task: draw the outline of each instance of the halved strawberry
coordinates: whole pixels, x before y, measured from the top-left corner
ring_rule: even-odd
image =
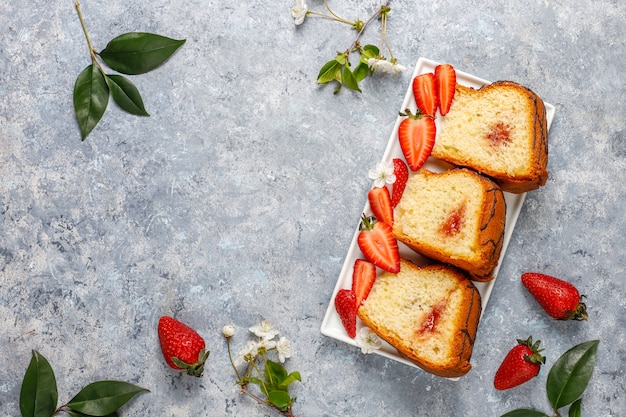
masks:
[[[430,155],[436,139],[436,126],[433,117],[422,114],[419,110],[415,115],[407,108],[404,113],[400,113],[401,116],[408,116],[399,124],[398,137],[401,148],[407,162],[412,171],[417,171],[424,164]]]
[[[406,164],[403,160],[399,158],[395,158],[393,161],[394,169],[394,173],[396,180],[393,184],[392,189],[391,200],[391,204],[392,208],[395,208],[399,202],[401,198],[407,183],[408,179],[408,168]]]
[[[357,310],[366,299],[376,279],[376,268],[374,264],[363,259],[357,259],[354,264],[352,279],[352,289],[356,296],[356,304]]]
[[[346,331],[351,338],[356,337],[356,326],[357,306],[355,293],[350,289],[340,289],[336,295],[335,300],[335,307],[338,314]]]
[[[438,97],[436,91],[435,75],[432,73],[425,73],[415,77],[412,82],[412,88],[416,104],[422,113],[434,117],[438,106]]]
[[[391,205],[391,199],[387,186],[375,187],[368,192],[368,199],[374,216],[379,220],[391,226],[393,225],[393,209]]]
[[[377,221],[375,217],[369,217],[363,214],[357,241],[360,249],[366,258],[375,265],[382,269],[395,274],[400,271],[400,257],[396,239],[393,234],[391,226],[381,221]]]
[[[456,90],[456,72],[452,65],[448,64],[441,64],[436,67],[434,73],[439,106],[441,115],[445,116],[448,112],[451,106]]]

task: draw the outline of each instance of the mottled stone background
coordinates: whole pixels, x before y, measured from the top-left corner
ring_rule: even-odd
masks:
[[[91,62],[73,1],[19,0],[0,4],[0,372],[0,415],[19,416],[19,387],[33,348],[48,358],[58,377],[60,401],[67,401],[81,387],[97,379],[122,379],[144,386],[152,392],[138,397],[123,411],[126,416],[270,416],[268,411],[238,394],[219,329],[228,322],[237,326],[236,347],[243,344],[247,327],[265,317],[292,340],[294,353],[287,366],[302,373],[303,382],[294,386],[296,416],[494,416],[523,405],[550,411],[544,389],[548,368],[567,348],[586,340],[601,339],[595,371],[583,401],[583,416],[626,416],[625,209],[626,3],[613,0],[589,2],[551,1],[503,2],[479,1],[427,2],[391,1],[389,35],[394,54],[409,70],[399,77],[375,77],[362,83],[362,94],[315,85],[319,67],[351,42],[355,34],[343,25],[310,17],[297,28],[290,14],[291,2],[247,2],[186,0],[84,1],[82,9],[96,50],[121,33],[142,30],[188,41],[162,68],[133,79],[143,96],[150,118],[130,117],[111,104],[102,121],[83,143],[73,114],[72,87],[80,71]],[[546,186],[528,194],[480,328],[469,375],[457,382],[441,379],[377,355],[370,355],[320,334],[320,325],[371,183],[366,172],[381,158],[419,56],[452,63],[457,68],[489,80],[508,79],[525,84],[557,107],[550,135],[550,178]],[[171,314],[200,330],[212,352],[204,379],[181,377],[164,365],[157,342],[156,323],[162,314]],[[537,270],[569,279],[586,294],[591,316],[586,323],[555,322],[544,315],[519,282],[521,272]],[[545,345],[548,365],[536,380],[508,392],[495,391],[491,381],[501,358],[517,339],[531,334]],[[344,17],[365,19],[379,4],[374,1],[349,0],[329,2]],[[377,24],[365,33],[364,42],[378,44]],[[321,0],[309,0],[309,7],[321,11]]]

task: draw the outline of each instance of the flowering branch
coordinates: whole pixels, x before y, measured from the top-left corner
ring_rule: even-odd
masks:
[[[240,394],[244,394],[254,399],[260,404],[267,406],[285,417],[293,417],[292,406],[296,399],[291,397],[288,390],[291,383],[302,380],[299,372],[288,373],[283,364],[291,355],[291,348],[290,341],[284,337],[267,321],[263,321],[257,325],[253,326],[249,330],[256,335],[257,339],[248,341],[233,360],[231,351],[231,340],[235,333],[234,327],[230,325],[224,326],[222,331],[227,343],[229,358],[237,378],[236,384],[240,385]],[[251,392],[248,388],[251,383],[258,386],[265,399]],[[272,360],[267,357],[270,351],[277,356],[278,362]],[[245,361],[246,365],[243,373],[238,369]]]
[[[327,0],[324,0],[324,5],[329,14],[309,10],[305,0],[297,0],[292,9],[292,16],[296,25],[301,25],[308,15],[321,17],[349,25],[353,29],[357,31],[357,37],[344,52],[338,52],[334,59],[327,62],[320,70],[317,80],[318,84],[324,84],[337,81],[338,86],[334,93],[337,94],[343,85],[352,90],[360,92],[359,82],[376,72],[392,74],[398,74],[406,70],[405,66],[399,64],[397,60],[393,55],[387,33],[387,24],[388,16],[391,10],[389,4],[390,0],[385,0],[381,6],[364,22],[359,19],[351,21],[338,16],[329,6]],[[376,18],[380,18],[381,23],[380,32],[380,43],[379,47],[369,44],[361,47],[360,40],[366,29]],[[359,62],[353,70],[349,55],[356,51],[359,55]],[[389,61],[381,52],[384,46],[389,54]]]

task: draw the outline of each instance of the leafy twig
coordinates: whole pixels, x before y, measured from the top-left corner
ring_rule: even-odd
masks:
[[[288,373],[282,364],[291,354],[290,341],[281,336],[275,341],[275,337],[280,335],[266,320],[249,329],[257,336],[257,340],[249,340],[238,353],[237,358],[233,359],[231,348],[231,341],[234,334],[234,329],[231,325],[223,327],[223,334],[226,339],[229,358],[237,378],[236,384],[240,386],[240,394],[246,395],[263,405],[286,417],[293,417],[292,406],[296,399],[289,396],[289,386],[296,381],[302,381],[299,372]],[[249,384],[254,384],[258,386],[265,399],[249,391]],[[279,363],[269,359],[267,353],[272,352],[278,356]],[[245,362],[245,367],[242,373],[237,367]]]
[[[56,379],[52,368],[46,358],[37,351],[33,350],[31,359],[23,380],[20,393],[20,409],[22,417],[29,417],[52,416],[62,412],[75,416],[106,416],[117,415],[117,410],[137,395],[143,392],[150,392],[146,389],[123,381],[97,381],[86,386],[67,403],[57,407],[58,395]]]
[[[309,10],[304,0],[297,0],[292,9],[292,15],[296,25],[302,24],[306,16],[310,15],[328,19],[349,25],[353,29],[357,31],[357,35],[347,49],[336,54],[335,58],[325,63],[318,74],[317,81],[319,85],[337,81],[338,86],[334,93],[337,94],[343,85],[352,90],[360,92],[359,82],[376,71],[383,73],[397,74],[407,69],[398,63],[392,52],[387,33],[387,19],[391,10],[389,6],[390,0],[385,0],[381,6],[364,22],[359,19],[352,21],[342,18],[333,11],[328,4],[327,0],[324,0],[324,5],[329,14]],[[380,36],[380,46],[369,45],[361,46],[360,39],[370,24],[379,16],[381,21]],[[359,62],[352,71],[350,55],[355,52],[359,54]],[[388,50],[389,60],[381,53],[383,46]]]
[[[186,40],[176,40],[149,33],[136,32],[123,34],[110,41],[105,49],[98,53],[95,49],[88,33],[81,9],[80,3],[76,0],[75,6],[89,49],[91,64],[84,69],[78,77],[74,86],[74,105],[76,117],[81,131],[81,139],[85,140],[101,119],[108,105],[110,95],[121,109],[133,115],[149,116],[144,106],[143,100],[136,86],[127,78],[118,74],[106,74],[98,57],[113,70],[123,74],[132,75],[142,74],[151,71],[165,62],[178,48],[184,44]]]

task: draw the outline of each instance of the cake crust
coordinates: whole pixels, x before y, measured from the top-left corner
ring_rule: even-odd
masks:
[[[423,169],[410,178],[404,194],[396,210],[393,232],[396,238],[415,251],[429,258],[453,265],[467,272],[472,280],[485,282],[493,279],[493,271],[498,263],[503,245],[506,219],[506,202],[499,186],[484,176],[465,168],[457,168],[440,173],[436,173]],[[463,214],[466,220],[459,220],[466,223],[459,226],[468,230],[464,237],[450,236],[441,236],[440,231],[428,225],[441,222],[441,218],[447,215],[451,207],[468,207]],[[430,188],[431,180],[436,180],[435,184]],[[450,249],[457,246],[461,249]]]
[[[548,135],[546,111],[544,103],[538,95],[528,88],[512,81],[498,81],[476,89],[457,84],[455,95],[450,111],[443,119],[437,140],[433,148],[432,156],[457,166],[468,167],[490,177],[505,191],[518,194],[536,189],[544,185],[548,178]]]
[[[480,293],[470,280],[460,271],[453,267],[441,264],[433,264],[422,267],[416,265],[402,258],[400,274],[385,273],[378,278],[368,298],[358,310],[358,315],[364,324],[422,369],[437,376],[452,378],[464,375],[471,369],[470,361],[482,309]],[[424,327],[424,314],[405,313],[408,300],[419,300],[410,306],[415,310],[432,310],[443,301],[449,304],[443,311],[440,326],[446,328],[422,334],[419,329]],[[436,294],[432,299],[416,293],[423,290],[422,283],[427,281],[432,285],[447,286],[442,292],[447,295],[443,298]],[[386,305],[390,310],[408,316],[400,328],[385,316],[389,315],[379,307]],[[394,297],[388,287],[393,285],[401,285],[400,291],[396,291]],[[434,354],[432,346],[436,346],[438,350]]]

